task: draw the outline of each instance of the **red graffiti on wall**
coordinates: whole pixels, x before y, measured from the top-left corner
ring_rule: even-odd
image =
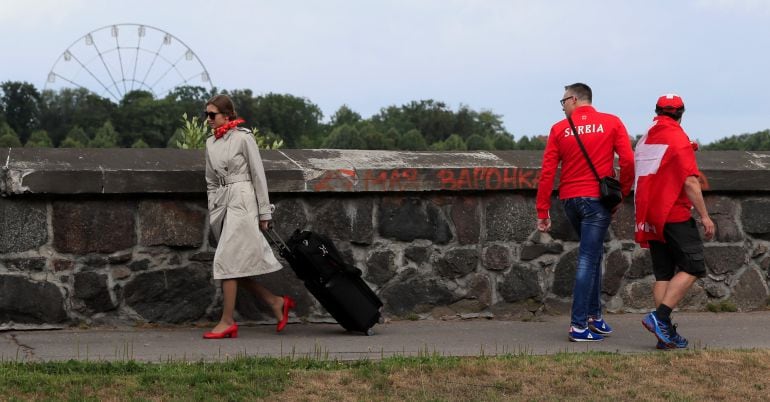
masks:
[[[411,168],[407,169],[373,170],[368,170],[361,172],[349,169],[340,169],[327,171],[321,177],[313,186],[314,191],[320,192],[325,191],[400,191],[419,190],[419,185],[417,169]]]
[[[488,189],[492,190],[505,189],[535,189],[539,180],[539,169],[482,167],[475,168],[447,169],[442,169],[437,172],[437,177],[441,189],[448,190],[479,190]]]
[[[419,190],[418,175],[417,170],[413,168],[407,169],[398,169],[377,171],[375,170],[369,170],[364,173],[363,185],[365,191],[398,191]]]
[[[339,169],[326,171],[313,185],[313,190],[317,192],[330,191],[418,191],[422,189],[463,190],[536,189],[539,179],[539,169],[517,168],[478,167],[470,168],[441,169],[437,171],[429,170],[425,173],[420,173],[416,168],[356,171],[351,169]]]
[[[352,191],[358,182],[358,178],[355,170],[347,169],[339,169],[335,170],[330,170],[325,172],[313,187],[314,191],[318,192],[327,191]]]

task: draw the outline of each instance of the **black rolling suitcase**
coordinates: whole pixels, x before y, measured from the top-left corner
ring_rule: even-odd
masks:
[[[363,280],[359,269],[346,263],[330,239],[316,232],[296,230],[286,244],[272,228],[266,232],[267,237],[283,258],[287,260],[293,270],[309,291],[345,330],[363,332],[367,335],[373,335],[372,327],[380,321],[382,302]]]

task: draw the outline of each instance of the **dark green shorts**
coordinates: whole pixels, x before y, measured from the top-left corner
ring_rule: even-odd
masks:
[[[654,274],[657,281],[669,281],[675,274],[679,270],[697,277],[703,277],[706,273],[703,250],[703,244],[695,221],[692,217],[689,221],[674,223],[666,223],[664,227],[664,237],[666,242],[649,241]]]

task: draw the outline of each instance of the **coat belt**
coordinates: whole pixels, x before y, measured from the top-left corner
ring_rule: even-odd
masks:
[[[230,184],[241,182],[251,181],[251,178],[249,174],[236,174],[238,175],[218,176],[217,177],[220,188]]]

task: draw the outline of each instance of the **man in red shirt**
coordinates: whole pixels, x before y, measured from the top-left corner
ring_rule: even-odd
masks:
[[[707,212],[698,179],[700,173],[697,166],[694,151],[697,147],[690,140],[679,124],[685,109],[681,96],[668,94],[660,97],[656,104],[654,124],[638,142],[635,150],[636,176],[635,206],[636,212],[635,239],[642,247],[650,249],[656,281],[653,288],[653,296],[657,309],[645,316],[641,323],[658,338],[658,349],[685,348],[689,342],[678,333],[670,318],[671,313],[697,279],[706,273],[703,255],[703,243],[691,213],[693,206],[700,216],[706,239],[710,239],[714,234],[714,225]]]
[[[568,336],[571,341],[599,341],[613,331],[602,317],[601,297],[603,244],[614,211],[608,210],[599,200],[600,191],[599,184],[579,146],[575,136],[579,136],[599,176],[615,176],[614,164],[615,154],[619,156],[621,191],[625,197],[630,191],[634,176],[633,153],[627,131],[619,118],[613,115],[599,112],[592,107],[592,90],[582,82],[566,86],[561,104],[566,116],[572,118],[576,133],[571,128],[567,119],[557,122],[551,129],[544,153],[537,195],[537,229],[545,233],[552,227],[549,213],[556,170],[561,162],[559,195],[568,219],[580,238],[579,251],[574,283],[571,322]]]

